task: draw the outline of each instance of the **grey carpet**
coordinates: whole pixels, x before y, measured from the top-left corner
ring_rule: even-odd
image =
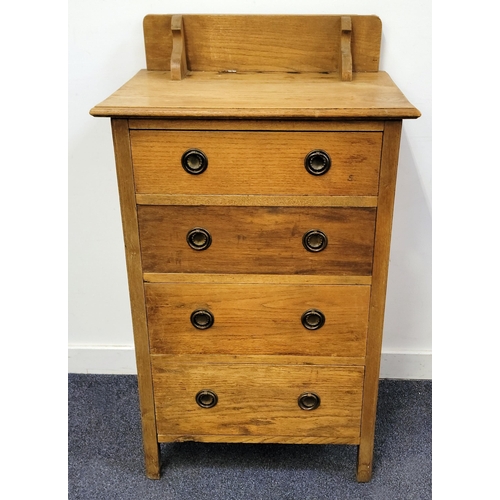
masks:
[[[380,380],[373,476],[371,483],[359,484],[355,480],[356,460],[356,447],[323,445],[229,444],[180,443],[162,445],[162,478],[157,481],[147,479],[144,473],[136,376],[69,374],[69,477],[69,500],[146,500],[153,499],[196,500],[200,499],[221,500],[289,500],[431,500],[431,381]]]

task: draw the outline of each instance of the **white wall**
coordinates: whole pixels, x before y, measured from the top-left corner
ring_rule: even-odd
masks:
[[[431,0],[404,2],[397,0],[355,0],[343,1],[309,0],[305,2],[250,0],[234,2],[219,0],[176,1],[90,0],[70,0],[69,5],[69,372],[98,373],[135,373],[133,342],[118,198],[109,119],[91,117],[87,111],[107,97],[145,65],[142,28],[142,17],[150,13],[375,14],[382,19],[383,31],[380,69],[388,72],[406,96],[422,113],[421,119],[404,121],[398,179],[389,278],[381,376],[401,378],[431,378]]]

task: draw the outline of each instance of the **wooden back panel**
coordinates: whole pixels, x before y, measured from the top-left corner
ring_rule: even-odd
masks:
[[[270,72],[339,72],[341,28],[341,16],[257,15],[182,15],[186,47],[187,65],[190,71],[241,72],[263,71]],[[352,15],[352,48],[353,72],[378,72],[382,28],[380,19],[376,16],[360,16]],[[147,15],[144,19],[144,31],[147,69],[169,71],[172,48],[171,15]]]

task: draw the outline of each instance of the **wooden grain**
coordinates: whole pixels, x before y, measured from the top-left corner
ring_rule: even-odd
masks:
[[[273,443],[280,444],[328,444],[355,445],[359,443],[359,437],[347,436],[323,436],[319,437],[303,436],[261,436],[233,435],[200,435],[194,434],[188,435],[160,434],[158,437],[159,442],[188,442],[192,441],[196,442],[217,443],[235,443],[258,444],[269,444]]]
[[[385,124],[381,171],[379,201],[374,252],[373,275],[368,334],[365,385],[363,403],[361,437],[358,455],[358,462],[357,477],[359,482],[367,482],[371,479],[378,388],[386,293],[390,248],[394,201],[402,121],[392,121]]]
[[[142,278],[142,272],[137,217],[134,194],[133,176],[130,147],[129,134],[127,120],[119,119],[112,119],[112,127],[120,202],[125,248],[134,338],[136,359],[138,374],[138,385],[141,413],[146,472],[147,476],[153,479],[160,479],[160,460],[156,429],[148,339],[144,290]]]
[[[192,363],[190,364],[222,365],[236,363],[243,364],[274,365],[307,365],[312,366],[317,365],[348,366],[364,366],[365,362],[365,357],[360,357],[352,356],[346,357],[330,355],[322,355],[318,356],[302,355],[242,355],[212,354],[209,356],[202,354],[151,354],[151,358],[158,358],[156,362],[162,365]]]
[[[341,81],[352,81],[352,54],[351,50],[352,34],[352,21],[350,16],[341,16],[341,29],[340,50],[339,63],[340,67],[339,71],[341,76]]]
[[[171,19],[172,41],[172,48],[170,69],[171,71],[171,78],[174,80],[181,80],[187,76],[188,72],[186,56],[186,51],[185,32],[183,24],[183,17],[180,15],[174,15]]]
[[[136,192],[142,194],[251,194],[373,196],[377,196],[382,134],[378,132],[304,132],[300,133],[274,132],[229,132],[223,133],[207,131],[135,131],[131,132],[131,140]],[[208,157],[208,169],[200,175],[191,175],[182,168],[181,161],[182,155],[190,148],[200,149]],[[319,176],[312,175],[304,168],[304,160],[308,153],[317,149],[324,150],[331,158],[332,166],[326,174]]]
[[[196,354],[271,355],[275,354],[316,356],[323,355],[364,357],[366,352],[366,340],[370,286],[247,284],[194,284],[172,283],[168,284],[146,284],[145,288],[151,353],[159,354]],[[322,328],[314,331],[307,330],[301,323],[301,315],[309,309],[319,309],[325,316],[325,323]],[[198,330],[191,324],[190,317],[192,312],[199,309],[208,310],[214,315],[214,325],[206,330]]]
[[[212,273],[337,275],[365,276],[371,274],[374,236],[375,209],[342,207],[336,208],[312,207],[303,208],[289,207],[139,206],[138,211],[143,267],[145,273],[181,272],[188,273]],[[202,227],[212,235],[212,245],[202,252],[191,249],[186,242],[186,234],[195,227]],[[303,234],[312,229],[319,229],[328,236],[328,245],[323,251],[315,253],[306,251],[302,243]]]
[[[294,366],[242,364],[214,365],[184,364],[164,364],[156,357],[152,357],[158,431],[159,435],[210,435],[269,436],[326,437],[357,441],[359,437],[364,367]],[[314,411],[305,411],[298,408],[297,400],[301,393],[310,391],[317,393],[321,399],[321,405]],[[218,397],[218,404],[210,409],[200,408],[195,401],[196,393],[203,389],[214,390]]]
[[[183,14],[186,35],[188,67],[195,71],[271,71],[294,72],[334,72],[339,70],[340,16],[249,15],[189,15]],[[352,47],[354,71],[378,71],[382,27],[380,19],[375,16],[351,16],[355,36]],[[144,32],[147,64],[148,70],[166,70],[170,69],[169,56],[172,50],[172,38],[165,35],[165,27],[169,25],[171,15],[147,15],[144,20]]]
[[[111,96],[90,111],[93,116],[102,116],[195,118],[225,118],[318,119],[378,119],[417,118],[421,114],[405,97],[385,72],[367,73],[354,73],[352,82],[341,82],[337,74],[303,73],[299,74],[265,73],[242,74],[203,72],[192,74],[181,82],[172,81],[169,72],[142,70]]]
[[[144,273],[143,278],[145,282],[158,283],[244,283],[267,284],[287,284],[318,285],[371,285],[371,276],[340,276],[332,275],[328,276],[316,275],[297,275],[275,274],[216,274],[194,273],[185,274],[181,273]]]
[[[164,15],[160,16],[154,15],[146,15],[143,20],[143,27],[146,62],[148,70],[170,70],[172,48],[173,42],[172,38],[171,21],[172,15]]]
[[[129,120],[129,128],[141,130],[203,130],[236,131],[242,130],[253,131],[278,130],[290,132],[291,131],[299,132],[304,131],[349,131],[353,132],[374,131],[383,131],[384,127],[382,121],[365,121],[361,120],[351,121],[334,121],[316,120],[312,121],[280,120],[265,121],[257,120],[227,120],[221,119],[215,120],[171,118],[172,119],[146,119],[136,118]]]
[[[377,207],[377,196],[308,196],[306,195],[298,196],[242,195],[184,195],[180,194],[176,195],[166,194],[136,194],[136,201],[138,205],[164,205],[203,206],[207,205],[216,206],[277,206],[300,207],[322,206],[325,207]]]

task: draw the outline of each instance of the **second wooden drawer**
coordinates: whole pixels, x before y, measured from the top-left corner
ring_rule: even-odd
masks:
[[[221,206],[138,206],[138,214],[143,268],[145,273],[252,273],[333,275],[367,276],[371,274],[376,208],[340,207],[253,207]],[[304,238],[312,229],[322,232],[325,238],[312,236],[308,241],[313,251],[306,250]],[[193,234],[191,243],[196,249],[190,247],[189,234]],[[321,249],[322,241],[326,246]]]
[[[352,356],[361,357],[365,355],[370,293],[370,285],[308,285],[254,284],[173,284],[145,284],[150,345],[152,354],[173,354],[296,355]]]

